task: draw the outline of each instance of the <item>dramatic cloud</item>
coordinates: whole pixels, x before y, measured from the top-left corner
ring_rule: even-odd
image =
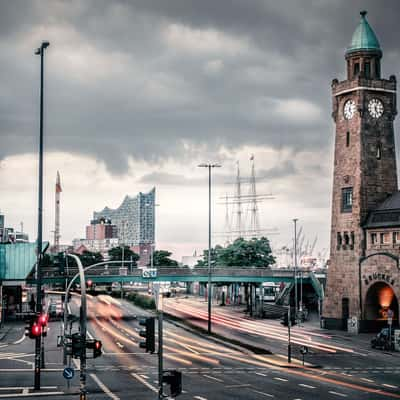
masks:
[[[60,166],[68,156],[79,161],[82,179],[89,179],[88,170],[92,171],[98,182],[122,181],[118,200],[128,193],[132,196],[138,187],[154,185],[168,191],[168,199],[186,192],[188,204],[194,201],[194,192],[208,183],[203,171],[198,171],[196,164],[210,160],[222,162],[224,171],[215,173],[215,183],[221,193],[227,190],[223,183],[234,180],[237,159],[244,170],[251,153],[255,154],[259,175],[266,178],[264,190],[273,189],[289,221],[292,213],[304,213],[326,239],[329,229],[326,219],[329,211],[333,130],[330,85],[332,78],[345,79],[344,52],[358,23],[359,11],[365,8],[383,49],[383,76],[399,73],[400,53],[398,46],[400,3],[396,0],[386,0],[384,5],[372,0],[306,0],[301,2],[266,0],[235,1],[195,0],[90,0],[84,1],[44,0],[0,2],[0,122],[0,163],[2,195],[1,208],[13,222],[20,219],[10,200],[16,196],[15,182],[3,179],[14,172],[16,158],[29,170],[33,169],[38,139],[39,58],[33,54],[43,39],[51,41],[45,57],[45,148],[51,158],[58,154]],[[90,196],[75,202],[85,206],[85,212],[108,204],[109,193],[103,191],[95,199]],[[174,238],[160,237],[166,243],[182,243],[193,230],[191,226]],[[82,214],[78,224],[83,225],[91,218]],[[66,179],[71,170],[69,165],[61,174]],[[313,206],[321,210],[318,217],[311,212]],[[80,185],[78,179],[71,182],[71,189]],[[271,200],[265,213],[274,212]],[[191,216],[194,225],[201,219]],[[51,166],[61,169],[55,161]]]

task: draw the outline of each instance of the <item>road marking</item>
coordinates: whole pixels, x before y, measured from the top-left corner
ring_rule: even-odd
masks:
[[[315,389],[316,387],[310,385],[304,384],[300,384],[298,385],[306,388]]]
[[[253,373],[260,376],[266,377],[268,375],[258,372]]]
[[[18,340],[12,343],[13,345],[17,345],[21,343],[26,338],[25,333],[24,333],[22,337]]]
[[[33,393],[28,393],[23,395],[27,397],[31,397],[36,396],[34,397],[41,396],[49,396],[62,395],[65,393],[61,391],[57,391],[53,392],[49,392]],[[22,395],[21,393],[17,393],[15,394],[0,394],[0,398],[7,398],[5,399],[21,397]]]
[[[375,381],[370,379],[365,378],[361,378],[361,380],[372,383]]]
[[[398,386],[387,384],[382,384],[382,386],[389,387],[390,388],[397,389],[398,387]]]
[[[151,390],[155,392],[156,393],[158,393],[158,388],[155,387],[148,382],[140,376],[139,375],[135,373],[131,373],[132,376],[140,382]]]
[[[332,391],[329,391],[329,393],[339,396],[343,397],[347,397],[347,395],[345,394]]]
[[[220,382],[224,382],[224,381],[218,378],[216,378],[212,376],[204,374],[203,376],[216,381]]]
[[[22,392],[22,396],[23,395],[29,394],[29,389],[28,388],[24,388]]]
[[[286,379],[278,377],[275,377],[272,379],[281,381],[285,382],[288,382],[288,379]]]
[[[106,395],[108,395],[111,399],[116,400],[120,400],[120,398],[113,393],[111,391],[95,374],[89,374],[91,377]]]
[[[149,376],[142,374],[140,374],[141,377],[145,379],[149,379]]]
[[[271,398],[275,396],[264,392],[262,392],[254,389],[250,389],[252,390],[252,392],[262,395],[266,397],[271,397]]]
[[[195,396],[192,398],[199,400],[207,400],[209,399],[199,396]]]
[[[249,384],[236,384],[234,385],[226,385],[225,388],[239,388],[252,386]]]

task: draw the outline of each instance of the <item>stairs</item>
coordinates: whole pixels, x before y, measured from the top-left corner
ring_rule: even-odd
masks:
[[[283,306],[284,305],[279,305],[272,303],[264,303],[263,313],[263,317],[269,319],[276,319],[281,318],[283,314],[287,313],[287,307]]]

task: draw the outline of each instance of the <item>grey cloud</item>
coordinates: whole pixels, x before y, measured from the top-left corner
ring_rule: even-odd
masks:
[[[369,9],[369,18],[391,63],[383,58],[383,72],[388,75],[399,71],[400,59],[396,39],[400,34],[397,20],[400,10],[399,1],[387,0],[384,7],[376,1],[345,1],[311,0],[300,2],[284,1],[202,1],[188,0],[85,1],[41,1],[27,2],[19,0],[0,4],[0,60],[2,93],[0,97],[1,138],[0,159],[12,154],[37,151],[39,60],[27,46],[33,34],[51,40],[46,56],[46,149],[88,154],[105,162],[110,171],[119,175],[127,171],[129,156],[157,164],[170,157],[186,162],[200,153],[206,157],[217,153],[219,148],[237,149],[244,145],[282,147],[298,151],[306,147],[316,153],[329,151],[332,134],[330,84],[332,77],[344,78],[344,51],[358,22],[358,11],[363,8]],[[238,54],[216,54],[185,52],[166,46],[162,36],[170,24],[179,24],[192,29],[218,31],[233,39],[249,43],[245,51]],[[311,120],[301,120],[286,118],[276,112],[274,103],[295,98],[317,106],[322,112]],[[216,59],[220,60],[221,69],[211,74],[205,72],[205,64]],[[265,173],[290,173],[290,164]],[[192,144],[189,152],[185,143]],[[171,177],[164,176],[167,183]]]

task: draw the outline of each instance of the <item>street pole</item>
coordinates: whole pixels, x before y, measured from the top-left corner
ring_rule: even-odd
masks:
[[[40,55],[41,62],[40,71],[40,125],[39,148],[39,173],[38,196],[38,226],[37,249],[37,275],[36,273],[37,285],[36,311],[39,315],[42,311],[42,298],[41,294],[42,284],[41,267],[43,255],[42,252],[42,233],[43,211],[43,110],[44,96],[43,92],[44,70],[44,50],[49,46],[49,42],[43,41],[40,48],[36,49],[35,55]],[[42,339],[41,335],[35,338],[35,359],[34,382],[34,390],[40,390],[41,383],[40,381],[41,365],[41,346]]]
[[[208,176],[209,196],[209,207],[208,230],[208,283],[207,287],[208,297],[208,326],[207,333],[211,335],[211,316],[212,308],[211,310],[212,294],[212,281],[211,258],[211,169],[217,167],[222,167],[218,164],[200,164],[199,167],[208,168],[208,172],[209,178]]]
[[[288,310],[288,363],[291,363],[291,326],[291,307],[289,303]]]
[[[86,289],[86,282],[84,269],[80,260],[79,257],[73,254],[68,254],[68,256],[72,257],[76,262],[79,270],[79,274],[81,290],[81,296],[80,319],[80,342],[81,346],[80,357],[80,400],[86,400],[86,343],[87,321],[87,312]],[[69,290],[74,280],[73,278],[70,283],[65,294],[66,298],[65,300],[64,315],[64,329],[66,329],[67,317],[66,318],[67,310],[66,306],[68,299]]]
[[[297,223],[298,219],[296,217],[294,220],[293,218],[294,226],[294,275],[295,295],[295,318],[297,318],[297,311],[298,303],[297,305],[298,300],[297,287]]]
[[[158,373],[159,389],[158,396],[159,400],[164,399],[163,388],[163,300],[161,290],[160,292],[160,288],[156,293],[158,297]]]

